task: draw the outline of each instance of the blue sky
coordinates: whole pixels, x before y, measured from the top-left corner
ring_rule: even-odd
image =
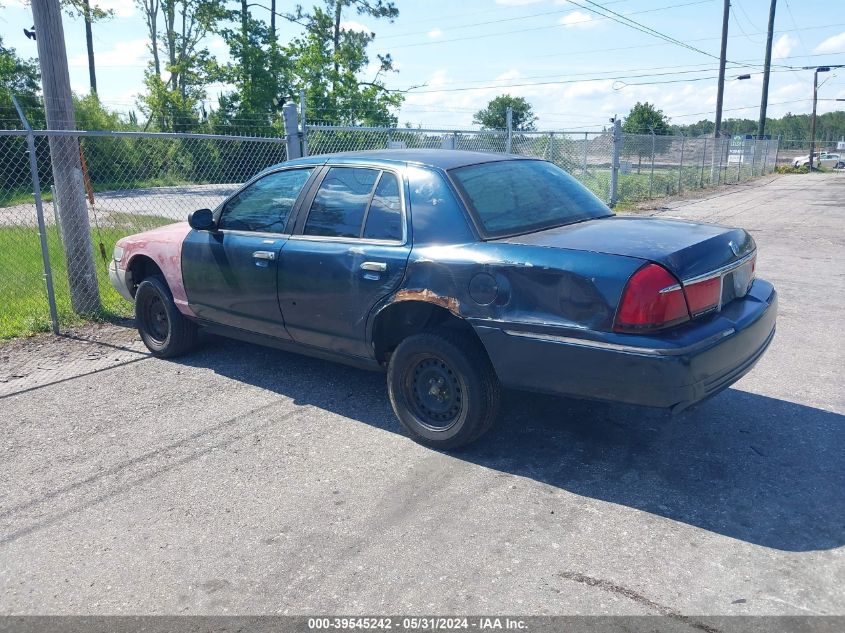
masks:
[[[372,52],[391,52],[399,71],[386,78],[389,88],[421,87],[409,93],[399,119],[428,127],[469,127],[473,112],[501,92],[526,97],[534,107],[540,129],[598,130],[615,114],[624,115],[636,101],[652,101],[677,124],[714,117],[718,60],[703,53],[718,57],[722,0],[596,0],[600,5],[705,52],[690,50],[590,13],[588,0],[397,0],[400,16],[393,24],[347,13],[347,27],[376,31]],[[790,70],[782,67],[845,63],[845,3],[841,0],[779,0],[775,28],[774,64],[769,97],[769,116],[811,111],[812,71]],[[146,47],[145,24],[133,0],[99,0],[100,5],[114,10],[114,18],[93,27],[101,99],[113,109],[131,110],[150,56]],[[727,59],[752,66],[728,68],[724,115],[757,118],[769,0],[733,0]],[[35,43],[24,38],[22,29],[32,24],[30,9],[19,0],[7,0],[0,16],[0,28],[4,41],[25,56],[36,56]],[[83,21],[64,18],[72,86],[80,93],[88,92]],[[819,99],[845,98],[845,71],[826,74]],[[225,60],[226,46],[215,36],[207,44],[213,53]],[[818,112],[845,108],[845,104],[821,100]],[[209,89],[209,105],[213,106],[223,85]],[[296,32],[286,25],[279,35],[283,41]],[[752,72],[751,80],[737,81],[736,75]],[[267,20],[266,12],[256,7],[255,16]],[[375,69],[371,69],[362,78],[371,79]]]

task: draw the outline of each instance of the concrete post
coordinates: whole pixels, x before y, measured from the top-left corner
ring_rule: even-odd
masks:
[[[506,120],[507,130],[506,149],[506,153],[510,154],[512,151],[512,143],[513,111],[512,107],[508,107],[507,110]]]
[[[623,138],[621,130],[621,121],[618,116],[614,121],[613,134],[613,152],[611,170],[610,193],[610,199],[609,206],[614,207],[618,201],[618,180],[620,165],[620,160]]]
[[[302,157],[302,149],[298,126],[297,115],[297,105],[291,101],[283,105],[282,112],[285,134],[285,141],[287,149],[287,160],[292,160]]]
[[[300,119],[299,124],[301,128],[301,141],[302,157],[308,157],[307,140],[307,133],[305,105],[305,90],[300,90]]]

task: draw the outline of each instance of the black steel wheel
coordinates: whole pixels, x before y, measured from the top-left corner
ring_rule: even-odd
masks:
[[[392,354],[388,368],[388,389],[392,405],[401,424],[413,439],[423,444],[442,449],[453,449],[474,441],[492,426],[498,414],[499,402],[499,384],[486,353],[471,331],[455,331],[445,329],[420,333],[406,338]]]
[[[135,296],[135,306],[136,324],[142,340],[153,355],[164,358],[174,357],[184,353],[196,345],[197,337],[197,326],[178,311],[173,300],[172,295],[164,279],[157,276],[146,278],[138,287]]]

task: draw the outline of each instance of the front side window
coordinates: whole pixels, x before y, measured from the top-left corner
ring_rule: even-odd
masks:
[[[313,169],[297,169],[272,173],[254,182],[230,200],[225,206],[220,219],[219,228],[222,229],[280,233],[284,231],[292,209],[302,189],[312,173]]]
[[[454,169],[449,172],[467,202],[480,227],[488,237],[500,237],[530,232],[590,219],[611,215],[609,208],[580,183],[561,169],[549,162],[537,160],[506,160],[478,164]]]

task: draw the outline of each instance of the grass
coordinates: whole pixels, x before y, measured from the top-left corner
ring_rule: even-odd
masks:
[[[0,339],[6,339],[50,330],[50,318],[39,237],[37,229],[20,226],[0,227]],[[111,225],[92,232],[102,307],[93,318],[105,320],[128,316],[133,308],[112,287],[108,278],[108,261],[104,262],[100,254],[100,241],[109,259],[115,242],[123,236],[170,223],[171,219],[155,216],[133,216],[112,213],[109,219]],[[65,326],[79,324],[91,319],[74,313],[71,306],[65,257],[59,232],[55,226],[47,227],[47,238],[60,325]]]

